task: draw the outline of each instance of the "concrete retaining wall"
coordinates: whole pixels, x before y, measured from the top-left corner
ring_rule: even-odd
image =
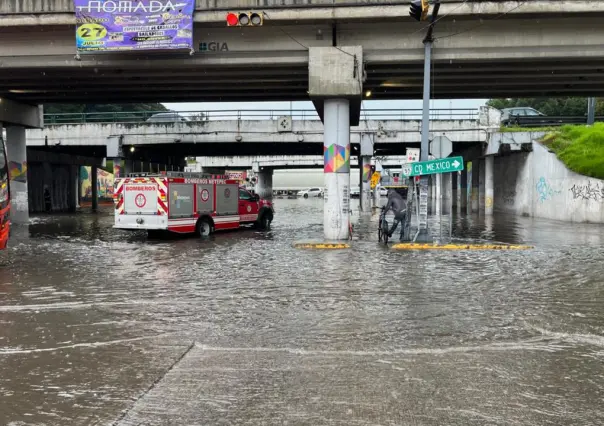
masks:
[[[538,143],[533,143],[533,152],[508,155],[495,158],[495,181],[494,204],[496,211],[514,213],[520,215],[574,222],[604,223],[604,181],[580,175],[569,170],[556,156]]]

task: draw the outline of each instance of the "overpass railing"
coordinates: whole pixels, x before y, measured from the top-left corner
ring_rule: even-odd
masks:
[[[313,109],[274,109],[269,110],[217,110],[168,112],[164,111],[101,112],[77,113],[44,113],[44,123],[48,125],[98,123],[143,123],[198,122],[220,120],[275,120],[284,116],[290,116],[294,120],[320,120],[317,112]],[[363,109],[361,113],[361,120],[422,120],[422,109]],[[478,120],[479,113],[477,109],[457,109],[431,109],[430,114],[431,120]]]

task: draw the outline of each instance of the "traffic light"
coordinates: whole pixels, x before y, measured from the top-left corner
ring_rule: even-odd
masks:
[[[428,0],[413,0],[410,5],[410,9],[409,14],[412,18],[418,21],[423,21],[427,19],[429,12],[429,5]]]
[[[226,17],[227,26],[262,26],[263,24],[264,17],[262,12],[229,12]]]

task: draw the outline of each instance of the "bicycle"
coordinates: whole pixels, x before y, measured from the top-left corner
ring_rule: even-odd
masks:
[[[381,208],[381,212],[379,217],[378,232],[378,241],[380,242],[384,241],[384,245],[388,243],[389,235],[389,230],[388,223],[385,216],[387,212],[384,205]]]

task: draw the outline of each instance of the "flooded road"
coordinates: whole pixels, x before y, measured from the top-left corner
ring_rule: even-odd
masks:
[[[377,217],[354,217],[356,234],[352,250],[316,251],[292,249],[293,241],[322,237],[322,200],[276,200],[276,214],[271,233],[250,231],[220,234],[209,240],[148,241],[144,235],[113,230],[111,214],[38,217],[28,228],[15,228],[9,251],[0,254],[0,425],[220,425],[604,425],[604,226],[580,225],[509,216],[455,218],[454,234],[459,237],[536,245],[531,252],[396,252],[377,244]]]

